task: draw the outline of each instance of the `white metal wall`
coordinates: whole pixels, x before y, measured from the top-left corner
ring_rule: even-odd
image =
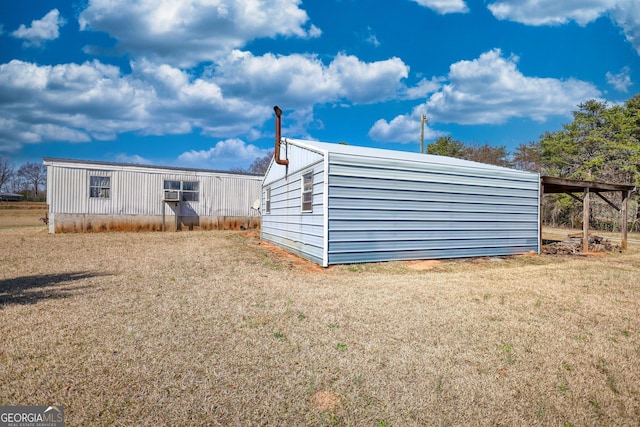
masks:
[[[55,218],[55,214],[129,215],[161,216],[164,208],[166,214],[173,214],[170,207],[162,201],[164,180],[199,181],[199,201],[181,202],[180,215],[215,216],[259,216],[259,212],[252,208],[255,201],[260,199],[260,189],[262,177],[209,171],[187,171],[130,165],[92,162],[70,161],[62,159],[44,159],[47,170],[47,200],[51,217]],[[111,176],[111,194],[109,199],[89,198],[89,180],[92,175]]]
[[[324,243],[324,176],[324,157],[321,153],[310,151],[301,147],[290,146],[288,150],[288,159],[290,163],[289,174],[286,167],[272,163],[263,183],[262,198],[261,237],[305,258],[312,260],[317,263],[323,265]],[[302,174],[313,171],[313,191],[312,212],[302,212],[301,208],[302,188]],[[265,200],[267,188],[271,190],[271,208],[269,213],[266,212]]]
[[[329,161],[329,217],[328,264],[381,261],[506,255],[538,250],[539,175],[503,168],[475,168],[468,166],[398,161],[379,158],[375,160],[331,153]]]
[[[289,168],[272,163],[263,185],[262,237],[321,265],[398,260],[506,255],[539,250],[539,176],[532,173],[443,157],[313,142],[292,140],[287,151]],[[301,174],[312,168],[314,172],[314,213],[309,215],[300,212]],[[271,213],[265,213],[264,199],[267,187],[271,189]]]

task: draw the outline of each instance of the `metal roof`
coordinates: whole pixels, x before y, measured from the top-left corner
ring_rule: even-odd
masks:
[[[44,157],[43,161],[45,165],[56,163],[64,163],[82,165],[90,165],[127,168],[128,167],[143,168],[157,170],[184,171],[190,172],[213,173],[220,173],[245,176],[249,176],[262,177],[263,175],[259,174],[237,171],[204,169],[198,168],[179,167],[173,166],[165,166],[142,164],[118,162],[95,161],[91,160],[84,160],[60,158]]]
[[[496,170],[506,170],[531,174],[531,172],[521,171],[514,169],[450,157],[410,152],[359,146],[304,140],[285,138],[285,143],[290,143],[324,154],[331,153],[352,155],[362,157],[390,159],[444,165],[461,166],[472,167],[477,169]]]
[[[4,192],[0,193],[0,199],[9,199],[7,198],[16,199],[14,198],[22,199],[24,196],[22,194],[12,193],[7,193]]]

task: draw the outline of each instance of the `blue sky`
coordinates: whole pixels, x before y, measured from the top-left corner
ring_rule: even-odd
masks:
[[[420,115],[430,118],[424,133],[426,143],[444,135],[469,143],[506,146],[509,151],[571,121],[571,113],[585,100],[598,99],[614,104],[626,101],[640,90],[640,3],[636,0],[325,0],[321,1],[283,0],[26,0],[0,2],[0,155],[9,157],[15,165],[55,157],[219,169],[245,168],[273,147],[274,128],[273,105],[283,108],[283,136],[407,151],[419,151]]]

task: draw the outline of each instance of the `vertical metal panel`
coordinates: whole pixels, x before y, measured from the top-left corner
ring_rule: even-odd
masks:
[[[213,177],[207,177],[201,181],[201,195],[200,202],[193,206],[204,215],[211,216],[258,216],[260,211],[252,209],[254,202],[260,199],[260,185],[255,185],[255,181],[248,181],[242,177],[232,176],[217,176]]]
[[[75,168],[59,167],[54,167],[47,172],[52,181],[47,184],[50,189],[47,194],[47,202],[50,206],[50,212],[55,213],[86,213],[88,209],[89,188],[88,187],[88,178],[85,170]]]
[[[72,161],[61,159],[45,160],[48,179],[47,202],[50,206],[50,214],[127,215],[161,216],[164,210],[166,215],[174,215],[173,210],[162,201],[164,180],[195,181],[199,182],[199,201],[182,201],[179,208],[180,215],[189,216],[259,216],[259,211],[252,207],[255,201],[260,199],[262,177],[201,170],[179,170],[167,168],[108,163]],[[111,180],[111,193],[109,199],[89,198],[89,179],[91,175],[109,176]]]

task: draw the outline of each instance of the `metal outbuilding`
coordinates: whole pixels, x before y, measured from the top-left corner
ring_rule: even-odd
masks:
[[[44,158],[44,164],[47,168],[47,193],[49,232],[125,230],[177,230],[183,227],[209,229],[259,228],[259,204],[262,175],[198,169],[51,158]]]
[[[276,134],[276,152],[262,183],[261,238],[324,266],[347,263],[506,255],[540,251],[540,178],[538,174],[447,157],[303,140],[280,138],[278,120]]]

